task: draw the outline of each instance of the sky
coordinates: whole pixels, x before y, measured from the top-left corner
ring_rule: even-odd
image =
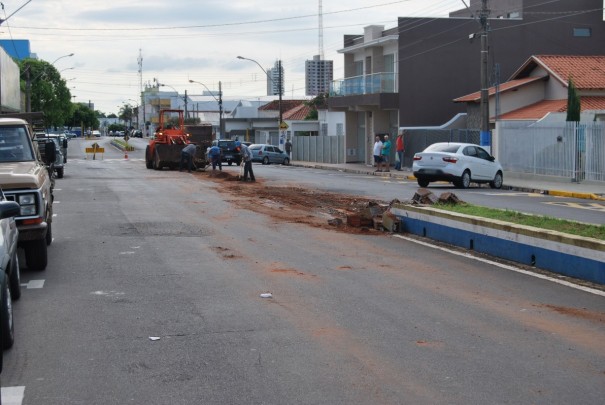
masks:
[[[32,50],[39,59],[52,63],[65,79],[76,102],[92,102],[95,109],[107,113],[117,113],[124,104],[136,106],[140,96],[141,86],[150,85],[156,80],[165,85],[164,90],[171,90],[194,97],[208,88],[216,92],[221,81],[224,100],[266,99],[266,75],[256,63],[236,58],[242,56],[256,61],[265,69],[271,68],[279,58],[283,61],[285,84],[285,98],[305,98],[304,64],[320,53],[319,28],[319,1],[311,2],[276,0],[173,0],[131,0],[122,2],[69,0],[4,0],[0,18],[7,19],[0,27],[1,39],[28,39]],[[344,35],[362,35],[364,26],[384,25],[385,29],[397,27],[397,17],[446,17],[450,12],[464,8],[463,0],[322,0],[323,58],[334,61],[334,79],[344,78],[343,55],[337,52],[343,45]],[[142,56],[141,74],[138,60]],[[190,79],[204,84],[190,83]]]

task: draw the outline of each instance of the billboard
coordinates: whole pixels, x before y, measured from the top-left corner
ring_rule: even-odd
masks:
[[[20,80],[20,70],[17,64],[13,60],[5,51],[4,49],[0,48],[0,106],[2,112],[19,112],[21,105]]]

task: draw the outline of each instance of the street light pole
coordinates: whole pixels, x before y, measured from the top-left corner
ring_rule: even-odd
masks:
[[[223,135],[223,120],[222,97],[222,85],[220,80],[219,82],[219,86],[218,99],[214,94],[204,83],[197,81],[193,80],[189,80],[190,83],[196,83],[201,85],[205,88],[206,88],[213,98],[217,101],[219,108],[219,135],[218,139],[220,139]]]
[[[281,59],[278,62],[278,66],[279,72],[278,70],[279,78],[278,89],[279,97],[278,106],[279,110],[278,127],[278,132],[281,131],[282,121],[283,121],[282,116],[283,113],[282,108],[282,70]],[[273,79],[268,73],[256,60],[239,56],[237,56],[238,59],[247,60],[251,61],[257,64],[271,81],[275,86],[275,82]]]

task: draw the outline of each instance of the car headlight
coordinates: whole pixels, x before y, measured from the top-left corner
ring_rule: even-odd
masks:
[[[20,214],[22,216],[29,216],[37,214],[36,205],[36,196],[33,194],[23,194],[18,196],[18,202],[21,207]]]
[[[18,203],[23,206],[24,205],[35,205],[35,195],[31,194],[23,194],[18,196]]]

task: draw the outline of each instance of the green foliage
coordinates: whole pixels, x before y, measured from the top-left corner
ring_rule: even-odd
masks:
[[[116,132],[117,131],[126,131],[126,126],[122,124],[110,124],[107,129],[110,131]]]
[[[468,215],[492,219],[545,229],[586,237],[605,240],[605,226],[593,225],[566,220],[545,216],[533,215],[525,214],[510,210],[503,210],[484,207],[464,203],[462,204],[436,204],[432,206],[436,208]]]
[[[60,74],[56,68],[48,62],[34,59],[27,58],[18,62],[19,64],[21,81],[20,85],[23,92],[27,94],[29,89],[30,99],[31,111],[40,111],[44,112],[46,127],[61,127],[68,123],[73,111],[73,106],[71,102],[71,94]]]
[[[73,105],[73,113],[68,121],[69,127],[78,127],[91,128],[95,129],[99,127],[99,121],[95,114],[95,112],[83,104],[75,103]]]
[[[576,122],[580,122],[581,105],[580,98],[578,94],[577,89],[574,84],[571,78],[568,81],[568,89],[567,112],[567,121]]]
[[[328,102],[327,101],[329,96],[326,92],[318,95],[304,104],[311,108],[311,110],[304,120],[318,120],[318,108],[322,109],[327,107]]]

